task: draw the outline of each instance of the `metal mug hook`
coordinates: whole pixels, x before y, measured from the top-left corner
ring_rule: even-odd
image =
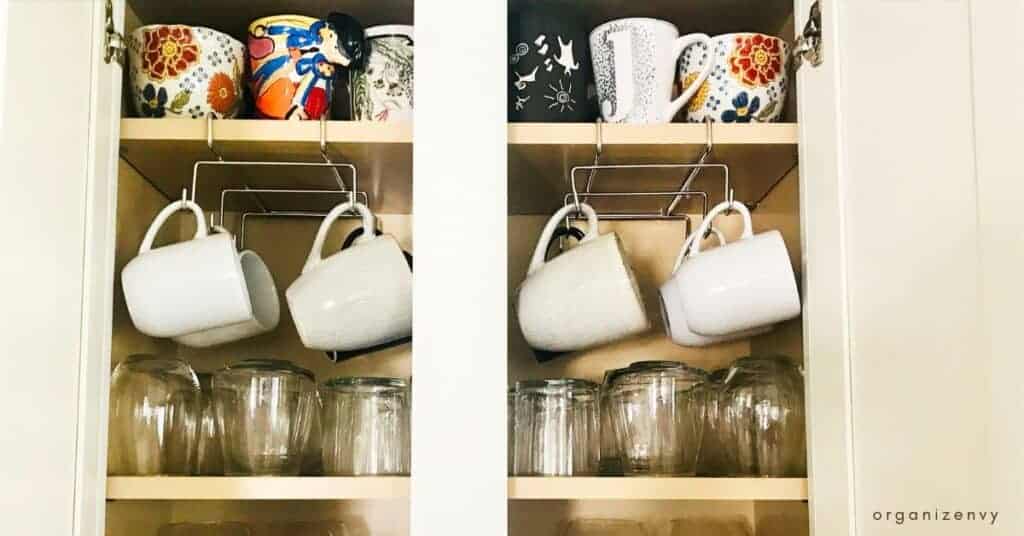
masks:
[[[210,152],[215,155],[218,161],[224,161],[223,157],[214,147],[213,124],[213,117],[212,113],[208,113],[206,117],[207,119],[207,146]]]

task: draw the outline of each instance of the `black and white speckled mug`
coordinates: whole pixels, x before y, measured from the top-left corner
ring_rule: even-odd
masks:
[[[710,49],[711,38],[706,34],[694,33],[680,37],[678,29],[667,21],[650,18],[628,18],[610,21],[595,28],[590,35],[591,52],[601,113],[605,121],[612,123],[625,123],[644,124],[669,122],[696,91],[707,77],[712,67],[708,58],[695,83],[676,98],[672,99],[673,82],[679,57],[690,46],[703,42]]]

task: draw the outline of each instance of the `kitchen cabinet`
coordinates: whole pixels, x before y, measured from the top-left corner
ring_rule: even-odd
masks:
[[[572,516],[631,517],[659,523],[681,516],[703,521],[713,534],[715,518],[742,517],[758,535],[979,534],[981,527],[954,523],[892,523],[874,514],[926,508],[1000,511],[997,533],[1020,531],[1021,461],[1015,325],[1023,235],[1015,210],[1023,198],[1008,125],[1020,124],[1019,92],[1019,58],[999,52],[1021,48],[1021,6],[1013,0],[970,2],[821,1],[822,65],[799,68],[782,123],[713,126],[713,160],[729,164],[737,199],[753,206],[755,227],[781,230],[801,280],[803,315],[768,335],[698,350],[675,347],[657,330],[643,337],[539,365],[513,323],[512,299],[544,220],[565,201],[570,167],[591,163],[599,134],[603,163],[693,162],[709,139],[704,125],[506,124],[506,16],[527,1],[355,0],[340,7],[369,23],[416,22],[416,124],[328,122],[324,135],[330,157],[352,163],[384,227],[415,254],[414,343],[335,365],[301,345],[287,318],[274,333],[214,350],[192,350],[138,334],[129,320],[118,280],[154,214],[191,184],[195,160],[319,160],[320,124],[229,119],[206,121],[139,119],[122,110],[122,67],[104,62],[105,2],[6,2],[8,30],[0,44],[3,145],[4,313],[1,403],[8,417],[0,445],[5,460],[0,497],[8,529],[21,534],[152,535],[162,523],[183,520],[345,519],[356,536],[463,534],[556,535],[558,524]],[[413,375],[412,476],[381,478],[105,477],[107,402],[111,364],[137,351],[177,353],[205,371],[257,352],[293,359],[323,378],[344,374]],[[747,353],[787,353],[807,370],[808,479],[688,478],[507,478],[505,386],[518,379],[566,375],[598,379],[606,369],[639,359],[668,357],[711,369]],[[749,29],[794,38],[805,23],[811,0],[652,2],[632,6],[616,0],[580,0],[593,23],[628,15],[655,16],[710,33]],[[255,16],[288,11],[320,13],[333,6],[319,0],[193,3],[182,0],[113,0],[113,27],[175,21],[219,28],[240,37]],[[246,242],[265,257],[282,290],[297,274],[317,224],[316,219],[259,217],[247,219]],[[682,221],[607,221],[629,247],[649,305],[683,238]],[[328,187],[332,178],[320,173],[270,174],[247,168],[243,173],[213,171],[198,182],[200,204],[215,209],[225,187]],[[600,177],[609,189],[656,190],[679,181],[676,176]],[[279,211],[329,209],[331,199],[260,200]],[[247,199],[229,205],[227,220],[236,225],[267,208]],[[703,175],[696,186],[720,201],[720,184]],[[161,233],[162,241],[192,233],[184,222]],[[700,207],[684,203],[683,210],[698,222]],[[340,224],[330,239],[334,245],[351,225]],[[60,72],[41,73],[40,57]]]

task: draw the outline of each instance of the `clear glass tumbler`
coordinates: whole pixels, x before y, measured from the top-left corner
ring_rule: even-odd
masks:
[[[566,536],[647,536],[648,532],[642,523],[636,521],[612,519],[576,519],[569,522],[561,535]]]
[[[599,470],[601,475],[618,476],[623,475],[621,450],[612,421],[612,407],[610,401],[611,386],[617,377],[629,369],[627,368],[620,368],[606,371],[601,387],[600,396],[600,457]]]
[[[678,362],[654,361],[635,363],[612,383],[608,401],[612,411],[612,421],[621,447],[623,474],[627,476],[641,475],[650,476],[694,476],[703,430],[704,396],[700,388],[706,379],[706,372]]]
[[[191,475],[195,469],[200,390],[196,375],[187,363],[177,358],[146,355],[131,355],[118,364],[112,375],[109,410],[108,473],[112,475]]]
[[[791,360],[783,356],[741,358],[734,362],[727,377],[722,395],[722,410],[731,447],[735,450],[737,461],[737,475],[779,477],[806,477],[806,447],[804,385],[802,372]]]
[[[207,523],[175,523],[163,525],[158,529],[157,536],[251,536],[253,532],[251,527],[245,523],[233,522],[211,522]]]
[[[726,419],[722,401],[725,382],[730,370],[729,368],[722,368],[709,373],[707,381],[698,390],[702,391],[705,400],[704,423],[703,439],[699,455],[697,473],[706,476],[734,476],[737,472],[736,450],[732,445],[731,433],[727,429],[729,421]]]
[[[207,476],[224,475],[223,448],[219,431],[217,427],[212,387],[212,375],[208,373],[197,373],[198,380],[201,388],[200,407],[198,430],[197,461],[196,460],[197,474]]]
[[[214,373],[212,381],[218,427],[222,437],[225,473],[229,475],[298,475],[306,451],[316,405],[316,383],[312,373],[289,362],[278,360],[251,359],[229,366]]]
[[[599,411],[599,385],[593,382],[577,379],[523,380],[515,385],[514,447],[514,474],[521,476],[533,475],[559,476],[596,475],[599,469],[600,453]]]
[[[324,473],[334,475],[405,475],[409,473],[410,459],[410,391],[408,381],[399,378],[341,377],[327,382],[323,388],[323,438],[322,445]]]

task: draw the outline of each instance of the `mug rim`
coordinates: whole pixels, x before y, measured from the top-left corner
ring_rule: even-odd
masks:
[[[131,35],[141,34],[144,30],[151,30],[155,28],[166,27],[184,27],[192,30],[203,29],[226,37],[231,41],[244,48],[246,46],[239,40],[227,33],[207,26],[183,24],[148,24],[137,28],[131,32]]]
[[[776,39],[780,42],[781,47],[784,49],[788,49],[790,43],[780,36],[753,31],[739,31],[737,32],[730,32],[711,36],[711,40],[716,42],[722,40],[727,40],[737,36],[741,36],[759,35]]]
[[[383,24],[367,27],[364,32],[366,39],[390,37],[406,37],[412,39],[414,38],[414,26],[403,24]]]
[[[641,22],[656,23],[660,25],[666,25],[673,29],[678,36],[680,34],[678,27],[671,22],[666,20],[652,17],[623,17],[625,18],[620,18],[609,20],[596,26],[590,33],[591,38],[600,31],[615,23],[630,22]]]
[[[291,22],[296,25],[300,25],[304,24],[308,26],[322,19],[305,15],[287,14],[282,14],[265,16],[254,20],[249,24],[247,32],[252,33],[253,28],[260,26],[268,26],[274,22]]]

